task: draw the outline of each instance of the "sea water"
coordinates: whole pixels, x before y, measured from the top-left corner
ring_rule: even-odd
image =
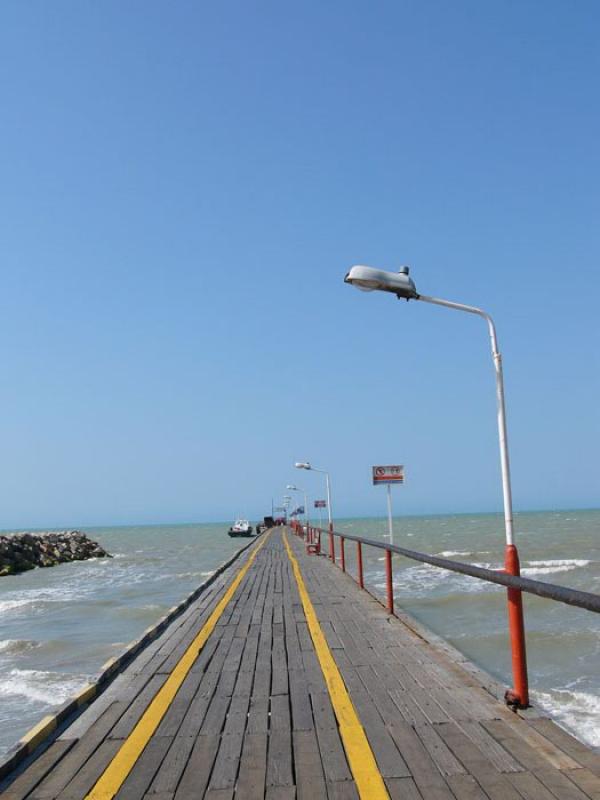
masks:
[[[227,524],[85,528],[86,532],[112,554],[114,558],[70,563],[0,579],[0,755],[44,715],[52,712],[97,673],[102,665],[209,576],[246,541],[227,537]],[[600,618],[596,614],[525,595],[527,641],[532,701],[587,743],[600,746]],[[506,619],[506,591],[500,587],[394,556],[395,602],[507,685],[511,681]],[[600,594],[600,511],[559,511],[516,514],[516,536],[520,552],[523,575]],[[401,518],[394,519],[394,542],[406,547],[492,568],[503,566],[503,517],[493,514]],[[335,529],[388,542],[387,519],[350,519],[337,521]],[[363,547],[365,578],[369,589],[382,597],[385,591],[383,553],[379,549]],[[346,544],[348,569],[355,572],[354,545]]]

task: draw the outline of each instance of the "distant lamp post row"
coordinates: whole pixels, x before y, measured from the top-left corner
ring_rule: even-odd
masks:
[[[331,501],[331,490],[329,473],[325,470],[313,466],[308,462],[296,462],[294,466],[298,469],[303,469],[320,473],[325,475],[326,481],[327,503],[328,521],[330,533],[333,529]]]
[[[502,362],[494,322],[490,315],[481,309],[471,306],[419,294],[406,266],[396,273],[365,266],[353,266],[343,280],[363,291],[385,291],[396,295],[399,299],[418,300],[477,315],[487,322],[491,343],[491,349],[495,370],[497,402],[497,418],[500,452],[506,541],[505,556],[505,568],[507,573],[518,576],[520,572],[519,557],[514,541],[512,498],[508,449]],[[520,590],[508,589],[508,612],[511,640],[514,689],[507,693],[507,701],[525,708],[529,703],[522,600]]]
[[[308,503],[307,494],[306,490],[291,484],[286,485],[286,490],[290,490],[298,493],[303,494],[304,500],[304,512],[305,524],[308,525]]]

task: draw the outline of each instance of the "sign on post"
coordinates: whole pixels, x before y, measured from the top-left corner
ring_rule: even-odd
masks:
[[[390,465],[380,466],[372,466],[373,485],[386,484],[404,484],[404,465]]]
[[[372,473],[373,485],[387,485],[388,530],[388,535],[391,543],[393,544],[393,532],[391,486],[395,484],[404,484],[404,465],[378,465],[372,467]]]
[[[323,526],[322,517],[322,509],[327,507],[327,503],[326,500],[314,500],[314,507],[319,509],[319,527],[321,530]]]

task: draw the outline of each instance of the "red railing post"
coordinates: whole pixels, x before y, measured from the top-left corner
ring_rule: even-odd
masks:
[[[513,682],[513,689],[506,692],[505,699],[509,704],[524,708],[529,707],[528,682],[524,622],[522,600],[522,593],[520,589],[508,588],[508,617],[512,660]],[[520,566],[518,552],[515,545],[507,545],[505,552],[505,569],[508,574],[520,577]]]
[[[386,593],[387,599],[386,606],[389,613],[393,615],[394,609],[393,582],[392,579],[392,555],[391,551],[386,549],[385,554],[386,576]]]
[[[343,536],[341,537],[340,538],[340,554],[341,568],[344,573],[345,571],[345,541]]]
[[[329,542],[330,558],[335,565],[335,547],[334,536],[332,528],[330,526],[329,535]]]
[[[362,543],[358,541],[357,544],[357,555],[358,577],[358,581],[360,589],[364,589],[363,563],[362,558]]]

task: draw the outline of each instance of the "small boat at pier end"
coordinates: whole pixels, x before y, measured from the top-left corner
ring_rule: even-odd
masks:
[[[252,535],[253,529],[252,527],[246,519],[238,518],[228,531],[228,535],[231,537],[248,537]]]

